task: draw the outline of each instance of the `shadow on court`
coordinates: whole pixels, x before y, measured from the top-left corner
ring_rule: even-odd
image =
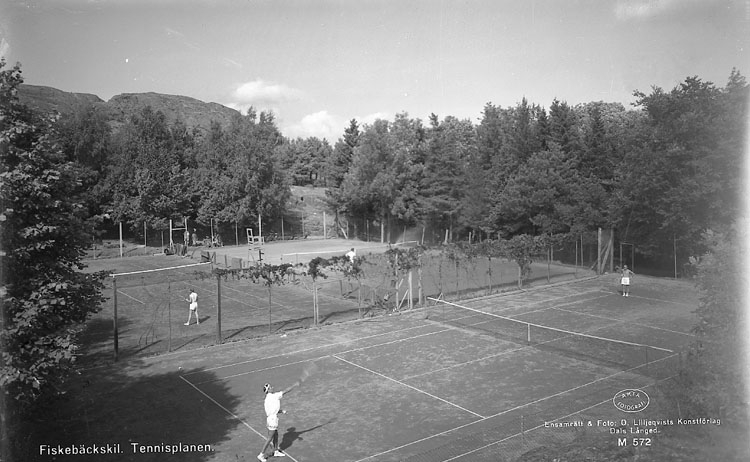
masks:
[[[237,438],[238,421],[228,412],[235,413],[242,400],[231,394],[222,381],[215,380],[205,383],[200,389],[222,406],[215,404],[180,377],[192,370],[165,371],[163,365],[148,364],[140,360],[133,360],[126,363],[80,371],[65,385],[64,394],[39,404],[15,431],[15,460],[33,461],[72,460],[79,462],[96,462],[104,460],[151,462],[174,460],[197,462],[216,460],[217,452],[233,460],[243,460],[243,454],[235,449],[226,447],[226,442]],[[205,379],[209,380],[214,376],[209,372]]]
[[[322,424],[317,425],[307,429],[298,431],[295,427],[289,427],[284,434],[280,443],[279,444],[280,449],[285,450],[291,447],[296,440],[303,441],[302,434],[308,433],[321,428],[335,421],[335,419],[332,419]]]

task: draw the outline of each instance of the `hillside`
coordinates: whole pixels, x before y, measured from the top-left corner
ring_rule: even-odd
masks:
[[[213,120],[223,126],[228,126],[232,118],[239,115],[238,111],[216,103],[207,103],[190,97],[155,93],[131,93],[116,95],[106,102],[97,96],[92,94],[67,92],[50,87],[24,84],[19,87],[19,99],[21,103],[42,112],[58,112],[62,114],[69,114],[87,105],[97,108],[104,116],[113,128],[117,128],[126,121],[129,116],[150,105],[153,110],[163,112],[170,124],[177,120],[184,122],[188,129],[208,130]]]

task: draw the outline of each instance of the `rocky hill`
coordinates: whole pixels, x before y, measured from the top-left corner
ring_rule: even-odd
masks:
[[[106,102],[94,94],[65,92],[51,87],[24,84],[19,87],[19,99],[23,104],[43,112],[51,112],[56,111],[62,114],[68,114],[87,106],[92,106],[98,109],[114,128],[125,122],[130,115],[139,112],[143,107],[150,106],[155,111],[160,111],[164,113],[169,123],[180,120],[190,129],[197,128],[204,131],[208,129],[213,120],[224,126],[228,126],[232,118],[239,115],[238,111],[216,103],[207,103],[190,97],[155,93],[131,93],[116,95]]]

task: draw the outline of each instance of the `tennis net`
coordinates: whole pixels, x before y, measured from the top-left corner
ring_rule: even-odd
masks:
[[[577,332],[531,323],[442,300],[428,298],[441,308],[430,311],[428,319],[452,326],[465,329],[509,341],[603,365],[633,372],[652,377],[656,376],[660,378],[671,369],[663,366],[674,363],[673,359],[679,359],[677,353],[670,349],[649,345],[598,336],[583,332]]]
[[[113,280],[116,279],[118,288],[166,284],[171,282],[196,280],[207,277],[211,270],[211,263],[195,263],[171,267],[157,268],[126,272],[114,273],[110,275]]]

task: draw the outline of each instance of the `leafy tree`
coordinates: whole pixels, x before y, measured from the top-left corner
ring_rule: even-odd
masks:
[[[189,205],[189,184],[182,152],[178,149],[175,137],[167,124],[165,114],[148,106],[131,117],[115,138],[115,158],[113,167],[108,179],[108,183],[113,192],[113,201],[112,208],[115,220],[125,222],[135,229],[139,229],[144,222],[152,228],[166,229],[170,219],[177,219],[190,214]]]
[[[554,99],[549,111],[549,123],[550,141],[557,143],[565,154],[577,153],[580,148],[580,142],[578,129],[579,125],[575,111],[565,102]]]
[[[744,135],[744,128],[735,118],[747,116],[747,85],[738,73],[733,73],[730,84],[723,90],[696,77],[689,78],[668,93],[656,87],[649,96],[637,91],[638,104],[645,112],[647,125],[643,126],[641,138],[633,144],[626,160],[628,166],[621,172],[625,193],[628,221],[635,221],[641,249],[653,254],[658,254],[663,243],[675,237],[685,256],[702,253],[701,233],[720,224],[726,226],[739,211],[741,175],[737,166],[742,164]]]
[[[98,174],[104,174],[110,157],[111,143],[111,129],[103,115],[95,106],[88,104],[77,108],[72,114],[63,116],[57,121],[56,130],[60,137],[60,144],[68,160],[77,162],[82,166],[90,169]]]
[[[464,221],[468,227],[482,230],[488,234],[495,231],[495,226],[492,222],[489,212],[493,204],[492,197],[495,190],[503,187],[507,176],[503,170],[497,168],[498,159],[502,156],[503,147],[506,142],[504,130],[504,115],[502,110],[488,102],[484,108],[479,125],[475,128],[476,144],[476,151],[467,159],[466,176],[473,180],[465,182],[467,187],[463,199],[462,206]]]
[[[356,119],[352,119],[348,127],[345,129],[343,137],[336,142],[333,152],[329,158],[328,165],[327,185],[332,188],[339,188],[351,164],[355,148],[359,145],[360,133],[359,127]]]
[[[276,151],[280,158],[280,165],[292,178],[295,185],[325,185],[327,181],[326,172],[327,161],[331,157],[332,149],[326,140],[321,140],[315,137],[309,137],[304,139],[300,138],[282,143]]]
[[[745,438],[750,430],[747,409],[747,381],[746,366],[749,360],[746,346],[746,301],[742,297],[747,293],[748,281],[743,269],[747,255],[747,237],[734,228],[720,231],[707,231],[704,235],[704,242],[707,252],[692,262],[700,294],[700,307],[696,312],[698,320],[693,330],[697,338],[691,346],[676,379],[665,387],[665,394],[673,401],[675,409],[679,403],[680,417],[687,419],[710,416],[721,420],[722,440],[710,446],[714,460],[747,460],[748,449]],[[700,433],[692,433],[691,437],[706,436],[710,438],[715,435],[702,428]],[[739,442],[746,442],[741,444],[725,444]]]
[[[20,66],[4,71],[5,61],[0,59],[0,154],[2,161],[0,175],[0,193],[3,227],[1,239],[3,252],[2,332],[0,336],[3,348],[0,370],[0,384],[8,395],[24,405],[28,405],[41,397],[54,395],[73,366],[77,347],[76,334],[89,315],[97,311],[104,299],[101,294],[103,274],[83,274],[81,256],[91,240],[85,225],[86,210],[78,200],[82,192],[82,183],[78,180],[79,170],[75,164],[68,161],[60,145],[55,142],[56,137],[51,118],[34,115],[18,103],[16,91],[22,80]]]
[[[449,229],[449,240],[452,240],[453,230],[461,218],[463,197],[466,191],[467,176],[466,167],[476,148],[474,128],[469,120],[462,121],[450,116],[445,118],[441,123],[433,113],[431,117],[431,126],[427,133],[427,154],[424,161],[424,172],[422,178],[420,192],[420,201],[423,214],[441,229]]]
[[[335,216],[335,224],[336,232],[346,235],[342,221],[342,212],[346,212],[347,200],[345,199],[342,185],[346,174],[349,170],[351,165],[355,150],[359,144],[360,136],[360,131],[356,119],[352,119],[349,126],[344,130],[344,136],[337,141],[329,158],[327,167],[328,171],[326,182],[328,188],[326,191],[326,200],[329,206],[334,210]]]
[[[351,166],[342,183],[342,189],[343,195],[346,199],[346,207],[351,213],[369,218],[374,214],[381,220],[381,240],[385,237],[384,229],[395,194],[396,181],[390,168],[393,162],[394,156],[392,141],[389,135],[389,121],[379,119],[365,129],[360,138],[360,144],[355,151]]]
[[[226,131],[217,126],[213,127],[207,137],[202,140],[197,149],[197,157],[201,166],[194,172],[197,194],[200,200],[196,213],[198,222],[206,224],[213,220],[226,223],[245,222],[255,223],[258,217],[274,217],[281,211],[290,194],[287,177],[282,173],[277,151],[283,140],[277,128],[272,113],[261,112],[258,118],[238,115]]]

